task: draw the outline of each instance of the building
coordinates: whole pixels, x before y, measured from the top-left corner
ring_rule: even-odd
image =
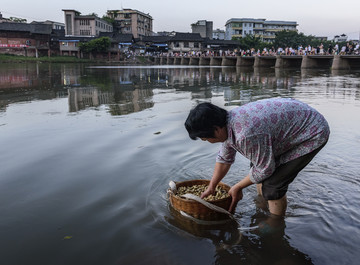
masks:
[[[340,34],[342,35],[338,35],[334,36],[334,42],[346,42],[348,37],[347,36],[346,34]]]
[[[328,40],[328,37],[324,36],[314,36],[314,38],[322,42],[324,42]]]
[[[147,52],[168,52],[168,44],[169,42],[172,38],[172,36],[145,36],[147,37],[143,37],[139,43],[140,44],[144,46]]]
[[[230,18],[226,23],[225,39],[230,40],[233,38],[241,38],[247,35],[254,35],[260,38],[265,42],[273,42],[275,38],[275,34],[280,31],[284,30],[288,30],[297,31],[296,27],[298,26],[297,22],[291,21],[268,21],[265,19],[241,18]]]
[[[123,52],[121,53],[127,52],[132,48],[135,43],[135,40],[132,34],[123,34],[118,32],[106,33],[105,32],[100,34],[100,37],[109,37],[111,41],[111,46],[109,50],[110,52],[114,53]]]
[[[51,55],[51,39],[52,29],[50,25],[34,24],[23,23],[9,22],[0,23],[0,53],[37,57],[46,55],[49,56]]]
[[[236,40],[221,40],[215,39],[209,40],[211,39],[205,39],[203,43],[204,50],[211,51],[233,51],[240,50],[240,42]]]
[[[223,30],[218,29],[214,30],[212,35],[212,39],[217,40],[225,40],[225,31]]]
[[[198,33],[200,34],[202,38],[207,38],[212,39],[213,37],[213,23],[212,21],[200,20],[195,23],[191,24],[192,32],[193,33]]]
[[[107,10],[107,16],[115,20],[115,30],[121,33],[126,34],[133,34],[134,37],[137,38],[144,36],[149,36],[153,35],[153,18],[148,14],[143,13],[137,10],[129,9],[124,9],[120,10]]]
[[[51,25],[52,27],[52,29],[57,30],[64,30],[65,28],[65,23],[50,21],[51,20],[47,20],[45,21],[33,21],[29,24],[42,24]]]
[[[120,54],[127,52],[131,48],[132,48],[135,41],[132,34],[123,34],[116,32],[100,32],[99,37],[90,37],[68,36],[63,36],[59,35],[57,38],[59,43],[59,47],[60,55],[65,56],[73,56],[79,58],[92,58],[93,55],[98,56],[98,59],[104,59],[104,56],[108,56],[108,60],[113,59],[120,60]],[[94,40],[103,37],[108,37],[110,40],[110,46],[107,52],[103,53],[100,52],[92,54],[88,53],[83,53],[80,49],[80,43],[85,43],[89,41]]]
[[[154,36],[168,36],[173,37],[175,36],[177,32],[175,31],[167,32],[169,31],[163,31],[155,33],[154,32]]]
[[[5,22],[12,22],[21,23],[25,23],[28,21],[25,19],[15,17],[5,18],[4,18],[1,12],[0,13],[0,23]]]
[[[113,25],[102,19],[101,19],[95,15],[81,15],[81,13],[75,10],[69,9],[63,9],[64,14],[65,18],[65,36],[78,36],[82,37],[86,36],[88,37],[95,36],[99,36],[100,32],[113,32]]]
[[[168,41],[169,45],[169,50],[173,52],[188,53],[186,52],[195,51],[201,51],[202,49],[204,39],[203,39],[199,33],[175,33],[177,34]]]

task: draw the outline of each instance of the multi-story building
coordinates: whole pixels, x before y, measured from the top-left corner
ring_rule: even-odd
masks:
[[[51,55],[51,36],[52,30],[51,25],[33,24],[24,23],[8,22],[0,23],[0,53],[21,55],[37,57],[40,56]]]
[[[192,32],[193,33],[198,33],[200,34],[202,38],[207,38],[212,39],[213,37],[213,23],[212,21],[200,20],[195,23],[191,24]]]
[[[297,22],[291,21],[266,21],[266,19],[241,18],[231,18],[226,22],[226,26],[225,39],[230,40],[233,38],[241,38],[247,35],[254,35],[260,38],[266,42],[272,42],[275,38],[275,33],[284,30],[289,30],[296,31]]]
[[[65,35],[68,36],[82,36],[82,37],[86,36],[90,37],[91,36],[98,36],[102,32],[112,32],[113,28],[112,24],[100,18],[95,15],[81,15],[81,13],[75,10],[67,9],[63,9],[65,17]]]
[[[224,30],[217,29],[215,30],[214,30],[212,35],[214,36],[212,38],[215,40],[225,40],[225,32]]]
[[[346,42],[348,37],[346,34],[340,34],[342,35],[338,35],[334,36],[334,37],[333,41],[336,42]]]
[[[51,25],[52,27],[52,29],[59,30],[65,30],[65,23],[50,21],[51,20],[48,20],[44,21],[32,21],[31,24],[40,24]]]
[[[153,22],[152,24],[153,18],[148,14],[146,14],[137,10],[129,9],[124,9],[120,10],[107,10],[107,16],[115,20],[116,26],[116,31],[126,34],[133,34],[134,38],[138,38],[144,36],[149,36],[153,35]]]

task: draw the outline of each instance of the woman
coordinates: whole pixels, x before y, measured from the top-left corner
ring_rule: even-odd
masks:
[[[330,132],[328,124],[324,117],[316,110],[304,103],[293,99],[281,98],[272,98],[249,103],[234,109],[229,112],[210,103],[202,103],[191,110],[185,124],[187,130],[191,139],[200,139],[212,143],[223,142],[217,156],[214,172],[208,188],[201,196],[203,198],[213,193],[217,185],[227,173],[235,159],[236,152],[240,153],[251,161],[251,167],[248,175],[230,189],[229,193],[233,199],[229,211],[234,212],[236,205],[243,195],[242,190],[250,185],[257,184],[257,191],[268,201],[269,211],[275,215],[284,215],[287,207],[286,193],[289,185],[303,168],[307,165],[326,143]]]

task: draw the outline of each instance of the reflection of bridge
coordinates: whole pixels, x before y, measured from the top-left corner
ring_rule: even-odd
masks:
[[[242,56],[194,57],[148,57],[148,60],[155,64],[162,65],[182,65],[215,66],[225,66],[248,67],[264,67],[271,68],[269,67],[282,68],[300,68],[304,69],[321,68],[331,68],[334,70],[347,70],[360,68],[360,55],[314,55],[294,56],[278,55],[276,56],[248,56],[240,57]]]

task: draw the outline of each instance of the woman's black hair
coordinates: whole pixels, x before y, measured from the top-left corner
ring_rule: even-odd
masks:
[[[210,103],[199,103],[195,108],[191,110],[187,118],[185,123],[185,127],[188,132],[191,139],[195,140],[198,138],[214,138],[215,126],[222,128],[226,126],[227,122],[227,116],[228,114],[226,110],[216,106]]]

